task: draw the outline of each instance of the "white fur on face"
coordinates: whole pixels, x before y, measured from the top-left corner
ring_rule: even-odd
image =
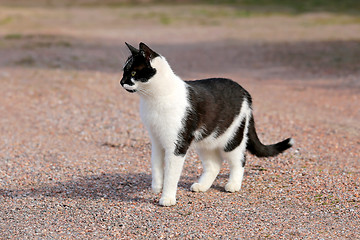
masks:
[[[135,90],[137,89],[137,85],[138,85],[136,81],[135,82],[134,78],[131,78],[130,80],[133,84],[134,85],[125,84],[122,86],[126,89],[129,90]]]
[[[128,90],[137,90],[137,85],[135,82],[134,85],[132,85],[124,84],[123,87]]]

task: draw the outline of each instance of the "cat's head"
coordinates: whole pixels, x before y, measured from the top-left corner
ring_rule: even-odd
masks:
[[[131,53],[126,62],[123,71],[123,76],[120,82],[121,86],[129,92],[136,92],[142,84],[146,84],[156,73],[156,69],[151,66],[151,61],[155,58],[161,56],[148,47],[148,46],[141,42],[139,45],[139,50],[125,42]]]

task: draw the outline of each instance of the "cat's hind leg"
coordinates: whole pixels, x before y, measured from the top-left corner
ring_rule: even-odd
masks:
[[[236,192],[240,190],[241,188],[243,177],[246,158],[245,160],[245,149],[246,148],[241,145],[237,147],[237,148],[230,152],[223,152],[224,158],[228,161],[230,169],[230,174],[228,182],[225,186],[225,190],[228,192]]]
[[[202,162],[203,168],[203,172],[197,183],[195,183],[191,186],[191,190],[195,192],[204,192],[208,190],[210,188],[218,174],[221,168],[222,163],[222,159],[220,153],[218,149],[208,150],[210,149],[198,149],[197,151]]]

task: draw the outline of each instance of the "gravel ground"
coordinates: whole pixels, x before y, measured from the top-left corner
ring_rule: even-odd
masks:
[[[359,172],[360,154],[359,126],[360,118],[360,25],[356,16],[315,13],[299,15],[271,15],[239,16],[235,7],[181,6],[173,8],[157,6],[144,8],[40,8],[0,7],[0,235],[1,239],[30,239],[187,238],[215,238],[358,239],[360,220]],[[270,143],[292,136],[297,143],[292,149],[277,157],[260,159],[249,155],[242,190],[231,195],[223,190],[229,172],[226,164],[211,189],[205,193],[193,193],[189,191],[191,184],[200,176],[202,169],[198,158],[192,151],[188,156],[179,185],[177,206],[166,208],[158,206],[159,195],[151,193],[150,152],[149,138],[139,118],[137,96],[120,88],[121,68],[128,54],[124,41],[134,44],[144,41],[164,55],[179,75],[187,79],[219,76],[232,78],[249,90],[254,100],[254,109],[258,132],[263,142]]]

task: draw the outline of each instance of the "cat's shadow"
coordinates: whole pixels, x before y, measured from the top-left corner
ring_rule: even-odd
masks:
[[[70,181],[62,182],[45,183],[41,186],[36,188],[10,189],[0,189],[0,196],[12,198],[23,198],[32,197],[36,198],[49,197],[61,198],[84,199],[107,199],[126,202],[147,202],[152,200],[141,196],[146,192],[150,192],[151,182],[151,175],[144,173],[136,173],[132,174],[128,174],[108,174],[92,175],[84,177],[80,177]]]
[[[62,182],[51,182],[45,183],[38,187],[33,187],[14,189],[0,189],[0,196],[7,198],[42,198],[46,197],[67,199],[65,198],[78,199],[90,199],[94,200],[107,199],[123,202],[135,202],[152,203],[156,202],[156,194],[153,194],[151,190],[151,175],[146,173],[129,173],[125,174],[109,174],[91,175],[83,177],[78,177],[68,181]],[[190,191],[190,187],[197,179],[196,177],[182,176],[179,182],[179,188]],[[225,192],[224,187],[220,184],[215,182],[211,188],[220,192]],[[228,178],[228,174],[220,174],[217,178],[225,180]],[[249,174],[246,172],[245,176]]]
[[[216,178],[214,182],[210,188],[211,190],[215,190],[217,192],[224,193],[228,193],[225,189],[225,184],[227,183],[229,176],[229,174],[227,173],[220,173]],[[196,176],[188,177],[182,176],[179,182],[178,186],[183,189],[187,189],[191,192],[190,188],[192,184],[198,181],[198,178],[201,176]],[[244,178],[246,178],[248,176],[255,175],[253,174],[257,175],[257,173],[249,172],[245,172],[244,174]]]

